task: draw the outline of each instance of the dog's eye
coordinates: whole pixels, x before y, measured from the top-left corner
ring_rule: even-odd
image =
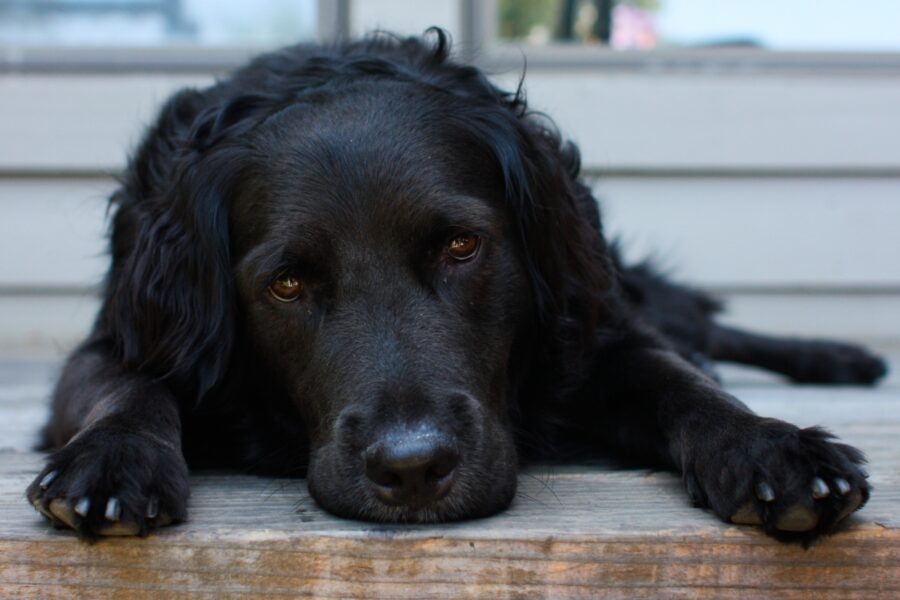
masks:
[[[478,252],[480,245],[480,236],[470,233],[465,233],[455,237],[448,242],[447,249],[448,254],[454,259],[458,261],[466,261],[472,259]]]
[[[279,277],[270,284],[268,289],[271,295],[277,300],[283,302],[292,302],[297,300],[300,295],[302,287],[299,279],[291,275],[285,275]]]

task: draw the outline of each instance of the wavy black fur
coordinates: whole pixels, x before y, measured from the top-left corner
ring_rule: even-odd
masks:
[[[452,60],[447,35],[434,29],[421,39],[377,35],[360,42],[327,47],[298,46],[262,56],[213,87],[176,93],[147,133],[112,200],[111,265],[99,318],[89,339],[71,356],[58,385],[44,441],[56,451],[28,491],[28,498],[59,524],[50,501],[90,499],[90,512],[69,519],[86,538],[103,534],[109,497],[121,501],[121,520],[136,523],[140,532],[186,515],[188,464],[238,467],[282,475],[308,475],[310,491],[324,507],[343,516],[386,521],[441,521],[492,514],[512,501],[520,459],[579,459],[605,453],[681,471],[692,498],[726,520],[749,501],[768,534],[809,543],[869,496],[860,452],[834,442],[823,433],[756,416],[709,378],[715,359],[761,365],[803,382],[872,383],[884,373],[884,363],[862,349],[839,343],[762,337],[716,325],[717,302],[702,293],[673,284],[646,265],[626,268],[603,237],[597,202],[579,178],[579,151],[562,139],[548,118],[529,112],[522,90],[503,92],[478,69]],[[277,302],[266,288],[287,275],[299,280],[302,294],[295,303]],[[478,236],[478,253],[458,262],[445,249],[455,236]],[[799,505],[814,516],[814,524],[799,532],[788,532],[779,518]],[[831,488],[828,500],[813,500],[810,489],[818,476]],[[757,501],[752,489],[762,482],[775,488],[774,502]]]

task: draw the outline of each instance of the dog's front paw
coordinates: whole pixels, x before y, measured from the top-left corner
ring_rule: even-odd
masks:
[[[820,428],[800,429],[782,420],[755,418],[724,444],[711,442],[684,473],[688,493],[697,505],[710,508],[723,520],[740,524],[761,525],[766,533],[782,541],[795,541],[808,545],[820,535],[829,532],[842,520],[865,504],[870,490],[862,465],[865,461],[862,453],[854,447],[835,442],[833,436]]]
[[[86,539],[115,535],[145,535],[149,529],[184,520],[189,491],[187,466],[180,450],[172,444],[148,431],[107,423],[98,423],[80,434],[48,458],[45,468],[27,489],[26,494],[32,505],[56,526],[72,528]]]

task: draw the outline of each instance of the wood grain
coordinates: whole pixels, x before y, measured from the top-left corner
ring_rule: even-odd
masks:
[[[519,493],[511,509],[492,518],[437,526],[384,525],[337,519],[321,511],[308,496],[303,480],[278,480],[214,472],[194,474],[189,522],[141,539],[110,539],[91,545],[80,542],[70,533],[52,530],[26,502],[22,491],[39,468],[41,455],[20,449],[29,436],[21,435],[1,444],[0,459],[0,598],[183,598],[245,598],[291,596],[418,598],[808,598],[897,598],[900,594],[900,398],[894,385],[877,390],[791,388],[760,382],[732,388],[759,411],[804,422],[819,421],[868,452],[875,492],[869,504],[841,531],[808,550],[774,542],[752,528],[723,524],[710,514],[690,507],[677,477],[669,473],[616,469],[611,466],[539,467],[522,472]],[[53,370],[18,367],[0,371],[14,390]],[[0,420],[23,407],[8,394],[0,394]],[[38,420],[43,411],[31,410],[29,419]]]

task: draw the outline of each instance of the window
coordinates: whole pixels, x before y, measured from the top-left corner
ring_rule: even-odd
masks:
[[[883,52],[900,50],[900,3],[893,0],[868,0],[852,3],[841,0],[634,0],[497,0],[497,38],[502,41],[513,41],[539,46],[553,43],[604,46],[622,50],[646,50],[676,48],[742,47],[784,51]]]
[[[148,47],[172,45],[205,46],[269,46],[314,39],[316,32],[317,0],[255,0],[251,2],[218,2],[214,0],[0,0],[0,44],[16,46],[73,46],[116,47],[129,46]]]

